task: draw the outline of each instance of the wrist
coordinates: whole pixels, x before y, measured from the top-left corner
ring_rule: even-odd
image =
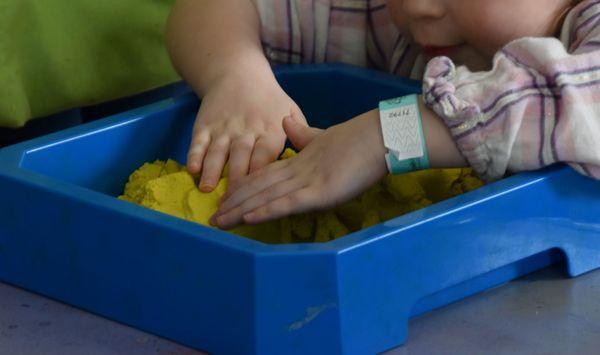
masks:
[[[388,172],[385,156],[387,149],[384,144],[383,136],[381,126],[379,120],[379,109],[375,109],[357,117],[364,122],[364,126],[361,129],[365,136],[361,141],[365,143],[365,151],[369,152],[368,158],[370,162],[373,162],[374,173],[381,177],[385,176]]]
[[[460,152],[455,142],[449,129],[440,117],[432,110],[425,105],[421,95],[418,100],[422,121],[423,132],[427,148],[429,162],[432,168],[450,168],[465,167],[469,165]]]
[[[278,84],[270,65],[263,53],[259,51],[258,53],[254,50],[247,50],[240,53],[233,54],[219,61],[210,71],[209,75],[204,75],[200,72],[198,77],[190,83],[201,98],[212,89],[223,85],[227,85],[234,88],[242,88],[248,86],[256,88],[278,87]]]
[[[385,100],[379,102],[379,118],[385,147],[387,151],[385,158],[389,173],[395,175],[420,170],[428,169],[430,166],[425,138],[422,127],[422,120],[419,105],[419,97],[414,94]]]

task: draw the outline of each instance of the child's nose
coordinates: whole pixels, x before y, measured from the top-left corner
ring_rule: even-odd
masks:
[[[431,19],[440,18],[445,15],[445,0],[404,0],[403,3],[402,10],[406,16],[414,18],[424,18]]]

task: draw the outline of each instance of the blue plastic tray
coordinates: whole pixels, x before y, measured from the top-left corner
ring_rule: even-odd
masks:
[[[179,342],[214,353],[263,354],[364,354],[384,351],[402,344],[407,335],[408,318],[447,304],[566,258],[570,276],[575,276],[600,266],[600,184],[559,165],[539,172],[519,174],[474,191],[325,244],[268,245],[165,215],[113,198],[121,192],[129,173],[150,159],[173,157],[183,161],[199,101],[189,94],[0,150],[0,279]],[[373,107],[378,100],[420,90],[418,84],[378,73],[342,66],[279,68],[277,75],[285,89],[297,100],[313,124],[327,126]]]

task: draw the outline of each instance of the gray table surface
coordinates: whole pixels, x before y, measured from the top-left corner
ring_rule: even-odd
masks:
[[[389,351],[385,355],[418,354],[600,354],[600,270],[570,280],[566,277],[563,266],[554,266],[411,320],[408,341],[404,346]],[[120,324],[0,282],[0,354],[198,354],[202,353],[159,337]]]

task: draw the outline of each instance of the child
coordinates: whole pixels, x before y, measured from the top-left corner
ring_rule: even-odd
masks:
[[[334,61],[379,68],[399,75],[424,79],[423,94],[418,101],[429,167],[457,167],[471,165],[482,178],[491,181],[501,178],[505,173],[537,169],[558,162],[566,162],[580,173],[600,179],[600,0],[320,0],[222,0],[218,1],[180,0],[173,9],[168,27],[170,51],[175,66],[203,99],[194,128],[188,159],[188,169],[193,173],[201,172],[200,190],[209,191],[214,187],[224,165],[228,160],[232,183],[212,221],[218,227],[229,228],[240,223],[257,223],[295,213],[331,207],[354,197],[387,174],[384,139],[377,109],[323,131],[307,127],[299,107],[278,87],[268,63],[300,63]],[[302,151],[294,158],[264,166],[277,158],[287,136]]]

